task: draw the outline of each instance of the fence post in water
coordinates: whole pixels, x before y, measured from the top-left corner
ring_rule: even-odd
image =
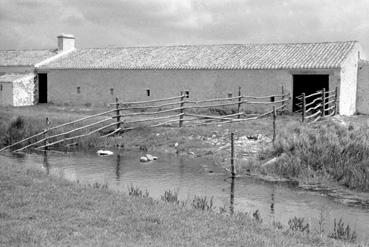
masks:
[[[335,91],[335,115],[338,114],[338,89],[336,86]]]
[[[324,117],[325,117],[325,107],[326,109],[325,104],[326,100],[325,93],[325,88],[323,88],[322,91],[322,111],[321,116]]]
[[[46,127],[44,131],[44,140],[45,138],[44,145],[44,151],[45,153],[48,149],[47,144],[48,146],[48,133],[50,122],[48,118],[46,118]]]
[[[238,92],[238,98],[239,96],[238,101],[238,108],[237,111],[238,109],[238,114],[240,113],[241,105],[242,98],[241,95],[241,88],[239,85]],[[238,119],[240,119],[240,115],[237,116]]]
[[[234,212],[234,200],[235,190],[234,192],[235,186],[235,178],[233,175],[231,178],[231,186],[230,201],[230,214],[232,215]]]
[[[273,145],[275,144],[276,136],[276,115],[277,117],[276,112],[276,108],[277,107],[273,106],[273,137],[272,142],[273,140]]]
[[[119,107],[120,109],[119,97],[116,97],[116,118],[117,124],[116,128],[119,129],[121,125],[120,120],[121,122],[120,112]]]
[[[233,178],[235,175],[234,160],[234,134],[232,131],[231,136],[231,174]]]
[[[180,105],[180,110],[179,123],[179,127],[182,127],[183,123],[184,107],[183,109],[184,105],[184,100],[185,96],[183,92],[181,90]]]
[[[302,93],[302,110],[301,108],[302,112],[302,122],[306,121],[305,120],[306,105],[305,93]]]

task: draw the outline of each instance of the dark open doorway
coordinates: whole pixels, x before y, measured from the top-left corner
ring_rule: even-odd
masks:
[[[293,111],[298,111],[301,107],[297,104],[301,102],[295,97],[299,96],[303,93],[305,93],[305,95],[309,95],[321,90],[322,90],[324,87],[327,92],[329,89],[329,75],[321,74],[301,74],[297,75],[293,75]]]
[[[47,74],[38,74],[38,82],[39,88],[38,86],[39,96],[39,103],[47,103]]]

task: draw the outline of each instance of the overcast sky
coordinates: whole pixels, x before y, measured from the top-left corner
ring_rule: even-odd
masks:
[[[0,49],[23,49],[56,48],[56,36],[61,33],[75,34],[77,47],[107,47],[185,44],[240,43],[302,42],[349,40],[359,40],[369,54],[369,0],[213,0],[0,0]]]

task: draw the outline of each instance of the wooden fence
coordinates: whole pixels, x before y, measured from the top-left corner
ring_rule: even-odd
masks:
[[[337,87],[333,90],[327,91],[323,88],[322,90],[312,94],[308,95],[303,94],[297,97],[297,104],[300,108],[299,112],[301,112],[302,122],[315,122],[321,119],[332,116],[338,113],[338,100]]]
[[[106,137],[138,128],[145,127],[155,127],[167,125],[192,126],[235,123],[259,119],[268,116],[272,116],[274,129],[273,140],[275,140],[275,124],[277,113],[285,111],[291,98],[289,93],[285,93],[283,86],[281,95],[253,96],[241,95],[241,88],[239,88],[238,96],[232,97],[210,99],[199,101],[190,100],[188,96],[182,93],[178,96],[154,100],[134,102],[121,102],[117,97],[114,103],[110,104],[114,108],[104,112],[96,114],[63,124],[57,126],[51,127],[47,119],[44,131],[3,148],[0,151],[11,149],[15,151],[23,151],[30,148],[45,151],[52,146],[59,145],[62,143],[66,143],[90,136],[94,134],[99,134],[99,137]],[[201,109],[207,111],[214,109],[218,107],[228,107],[228,110],[232,110],[232,114],[220,115],[201,114]],[[255,114],[246,113],[247,106],[264,105],[267,110],[263,113]],[[93,119],[96,121],[85,123],[89,119]],[[65,129],[70,126],[72,129]],[[66,146],[74,144],[70,143]],[[98,121],[95,120],[99,117]]]

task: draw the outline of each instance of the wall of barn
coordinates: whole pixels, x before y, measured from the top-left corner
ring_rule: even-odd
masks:
[[[53,70],[47,71],[48,75],[48,96],[49,102],[56,104],[87,105],[106,105],[114,101],[116,96],[119,96],[122,101],[133,101],[157,99],[179,95],[181,91],[190,91],[190,98],[195,100],[222,97],[227,97],[230,92],[235,97],[238,93],[238,87],[241,86],[242,90],[242,94],[260,96],[275,94],[281,94],[281,90],[282,84],[288,92],[293,92],[293,74],[329,74],[329,88],[331,90],[338,86],[340,81],[340,70],[233,70],[75,70]],[[266,109],[261,105],[254,107],[249,106],[245,109],[252,111],[263,111]],[[150,90],[150,96],[147,96],[147,90]],[[292,110],[292,104],[290,104],[288,109]]]
[[[357,107],[357,112],[363,114],[369,114],[369,62],[364,62],[359,63],[358,77],[357,88],[357,103],[356,101]]]
[[[156,99],[175,96],[180,94],[180,91],[189,91],[191,99],[195,100],[222,97],[227,97],[230,92],[233,96],[237,96],[239,85],[242,89],[242,94],[260,96],[274,94],[281,94],[281,90],[282,84],[288,91],[292,90],[291,77],[291,72],[284,70],[52,70],[48,72],[48,101],[56,104],[89,105],[106,105],[114,101],[116,96],[119,96],[122,101],[132,101]],[[250,110],[255,111],[262,110],[263,106],[258,106]],[[147,96],[147,90],[150,90],[150,96]]]

